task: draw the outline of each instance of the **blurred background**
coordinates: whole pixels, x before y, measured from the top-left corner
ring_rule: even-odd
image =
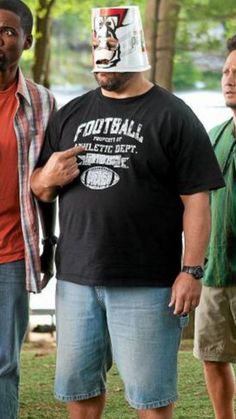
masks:
[[[179,96],[193,109],[204,125],[207,130],[231,116],[230,110],[225,107],[220,88],[221,73],[226,51],[226,39],[236,34],[236,0],[225,0],[221,2],[217,0],[139,0],[134,3],[125,1],[57,0],[25,0],[35,16],[34,37],[34,44],[31,50],[24,53],[22,61],[22,67],[25,74],[29,77],[51,89],[54,93],[60,106],[96,86],[92,72],[91,45],[91,8],[105,6],[139,5],[143,19],[143,26],[145,34],[146,45],[152,67],[147,76],[151,81],[155,82]],[[47,309],[54,308],[55,279],[53,279],[41,295],[31,295],[31,309],[43,308]],[[52,321],[50,316],[32,316],[32,321],[36,323]]]
[[[49,87],[54,86],[65,86],[70,90],[71,86],[77,86],[78,91],[94,87],[94,80],[91,71],[91,7],[114,6],[134,4],[139,5],[142,13],[146,44],[152,68],[149,74],[149,78],[170,90],[176,91],[186,89],[219,89],[219,81],[225,54],[225,40],[236,32],[236,0],[225,0],[221,3],[217,0],[138,0],[134,3],[125,1],[121,2],[112,0],[108,1],[72,0],[25,0],[34,13],[35,18],[34,47],[29,51],[25,52],[22,65],[26,73],[36,81]]]

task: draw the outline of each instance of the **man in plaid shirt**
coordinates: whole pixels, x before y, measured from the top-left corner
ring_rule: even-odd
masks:
[[[44,239],[44,249],[40,264],[38,222],[36,204],[30,190],[29,179],[37,161],[40,152],[49,118],[55,107],[55,101],[52,95],[45,88],[25,79],[19,67],[19,62],[22,52],[30,48],[32,44],[32,30],[33,20],[31,11],[24,3],[18,0],[0,0],[0,155],[0,305],[0,419],[13,419],[17,418],[18,402],[19,368],[20,348],[28,325],[28,291],[39,292],[47,282],[53,274],[53,259],[55,240],[54,234],[55,206],[42,203],[38,205]],[[45,273],[41,284],[41,271]]]

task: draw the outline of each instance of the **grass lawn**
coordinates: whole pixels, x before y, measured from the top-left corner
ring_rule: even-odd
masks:
[[[55,363],[55,350],[51,345],[36,343],[25,344],[22,356],[21,380],[20,395],[21,399],[20,406],[20,419],[67,419],[67,413],[65,405],[54,400],[53,393],[53,386]],[[201,363],[192,357],[192,343],[188,341],[183,341],[179,357],[179,400],[175,407],[174,419],[213,419],[214,417],[210,403],[208,399],[203,377]],[[123,386],[115,367],[114,366],[108,375],[108,381],[107,404],[104,414],[104,419],[132,419],[136,418],[135,410],[129,407],[124,398],[123,390]]]

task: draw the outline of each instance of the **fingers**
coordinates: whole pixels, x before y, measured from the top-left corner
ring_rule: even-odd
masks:
[[[50,275],[44,274],[41,284],[41,290],[43,290],[47,285],[50,280],[53,276],[54,275]]]
[[[43,183],[45,188],[62,187],[68,184],[74,180],[78,176],[80,172],[79,168],[79,164],[77,160],[78,155],[81,155],[81,153],[85,153],[86,149],[81,146],[77,146],[64,151],[60,151],[53,153],[49,159],[44,167],[41,175],[41,179]]]
[[[69,165],[68,163],[66,167],[61,168],[61,172],[63,173],[65,182],[69,182],[78,176],[80,172],[77,162],[71,162]]]
[[[84,153],[85,149],[84,148],[80,146],[76,146],[63,152],[59,152],[59,161],[61,165],[60,169],[65,171],[67,176],[68,176],[68,181],[72,180],[77,176],[79,175],[79,171],[78,166],[79,164],[78,159],[78,155],[82,153]]]
[[[171,299],[169,305],[169,307],[171,307],[175,306],[176,296],[175,289],[176,288],[172,287]]]
[[[66,174],[65,176],[65,180],[64,185],[65,185],[71,182],[72,181],[79,175],[80,171],[77,165],[74,169],[71,168],[66,177]]]
[[[73,147],[62,152],[61,151],[61,155],[65,158],[68,158],[75,157],[79,154],[83,153],[87,150],[83,147],[78,145],[78,146]]]
[[[192,307],[192,305],[191,300],[182,300],[178,299],[176,303],[174,313],[176,315],[180,315],[187,314],[191,311]]]
[[[80,172],[79,167],[76,156],[78,155],[78,151],[81,152],[85,150],[80,147],[73,147],[75,148],[60,152],[55,152],[50,158],[45,166],[44,171],[47,182],[50,186],[62,186],[66,185],[72,181],[78,176]]]
[[[169,306],[174,308],[173,315],[180,315],[187,314],[198,306],[200,300],[201,288],[201,282],[189,277],[187,277],[182,274],[177,277],[177,278],[172,288],[171,300],[170,301]]]
[[[192,311],[198,306],[200,299],[201,298],[192,298],[184,297],[182,298],[177,298],[174,306],[174,310],[173,314],[178,315],[188,314],[188,313]]]
[[[173,286],[172,290],[171,299],[169,305],[169,307],[173,307],[174,309],[173,314],[176,315],[188,314],[191,309],[191,301],[184,298],[184,296],[180,296],[178,292],[176,295],[175,289]]]
[[[65,171],[61,177],[61,179],[58,183],[59,186],[62,187],[67,185],[73,181],[73,180],[77,178],[80,172],[78,168],[74,169],[76,170],[70,170],[66,172]]]

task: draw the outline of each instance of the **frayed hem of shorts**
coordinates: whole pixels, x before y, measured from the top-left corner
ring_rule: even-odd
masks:
[[[100,390],[95,390],[89,393],[81,394],[77,394],[69,396],[65,396],[55,393],[54,396],[57,400],[64,402],[76,401],[80,401],[89,399],[95,397],[105,394],[106,390],[104,389],[98,389]]]
[[[137,410],[143,410],[154,409],[164,407],[174,403],[178,400],[178,395],[176,395],[174,396],[169,398],[169,399],[158,401],[149,402],[145,403],[138,403],[131,401],[128,397],[127,400],[128,402],[131,407]]]
[[[228,363],[236,363],[236,358],[234,354],[234,356],[226,355],[225,354],[208,352],[194,351],[193,353],[194,357],[200,360],[201,361],[223,362]]]

